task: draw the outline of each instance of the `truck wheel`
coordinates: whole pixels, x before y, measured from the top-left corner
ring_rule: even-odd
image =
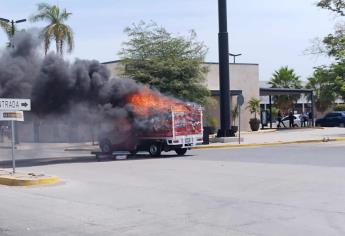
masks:
[[[175,151],[177,154],[177,155],[181,156],[185,155],[186,151],[187,153],[187,148],[177,148],[179,149],[175,149]]]
[[[137,154],[137,150],[131,150],[130,153],[133,157],[134,156]]]
[[[159,157],[161,154],[161,145],[158,143],[152,143],[149,147],[149,152],[152,157]]]
[[[102,153],[104,153],[108,154],[112,153],[112,146],[109,140],[104,140],[106,141],[101,142],[100,146]]]

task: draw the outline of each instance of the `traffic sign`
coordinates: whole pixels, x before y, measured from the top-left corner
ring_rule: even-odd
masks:
[[[237,104],[240,106],[242,106],[244,102],[244,98],[243,95],[239,94],[237,97]]]
[[[14,124],[15,126],[15,121],[24,121],[24,115],[23,111],[30,111],[31,109],[31,100],[29,99],[4,98],[3,98],[0,98],[0,121],[11,121],[12,138],[12,157],[13,169],[13,173],[15,173],[15,152],[14,148],[15,142],[15,129]]]
[[[23,111],[0,111],[0,121],[24,121],[24,115]]]
[[[0,98],[0,111],[30,111],[31,109],[31,101],[30,99],[26,99],[4,98]]]

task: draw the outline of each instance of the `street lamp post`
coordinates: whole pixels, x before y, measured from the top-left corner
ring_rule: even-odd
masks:
[[[235,65],[236,61],[236,57],[238,57],[242,55],[243,54],[236,54],[228,53],[230,54],[228,55],[233,57],[233,62]]]
[[[219,44],[219,70],[220,92],[220,118],[221,124],[220,129],[218,133],[218,137],[225,137],[234,136],[230,129],[231,119],[230,89],[229,63],[229,46],[228,42],[227,21],[227,11],[226,0],[218,0],[218,6],[219,28],[219,32],[218,36]]]
[[[11,36],[10,41],[10,47],[14,48],[12,47],[14,47],[13,39],[15,32],[15,28],[14,24],[25,22],[26,22],[26,19],[16,20],[17,21],[11,20],[9,20],[5,18],[0,18],[0,22],[1,21],[8,23],[11,23],[10,36]]]

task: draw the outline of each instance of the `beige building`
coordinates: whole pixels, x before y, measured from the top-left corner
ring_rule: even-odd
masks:
[[[244,98],[244,103],[241,109],[241,130],[250,131],[249,120],[252,116],[246,108],[248,101],[253,97],[259,98],[259,64],[251,64],[237,63],[235,64],[230,64],[230,83],[232,106],[232,110],[237,104],[237,99],[236,95],[241,94]],[[207,87],[211,90],[211,93],[217,100],[219,102],[219,63],[206,63],[209,68],[209,71],[206,77],[206,83]],[[212,109],[208,108],[205,114],[210,113],[219,120],[220,114],[219,108],[219,104]],[[238,123],[238,117],[233,125],[237,126],[239,122]]]
[[[250,131],[249,120],[252,116],[246,108],[248,100],[253,97],[260,98],[259,93],[259,64],[237,63],[235,64],[230,64],[230,85],[232,97],[232,101],[233,107],[236,106],[236,95],[242,94],[244,98],[244,103],[241,109],[241,130],[246,131]],[[219,107],[219,63],[204,63],[208,66],[209,70],[208,74],[206,76],[206,85],[211,92],[212,96],[216,99],[217,103],[205,109],[205,123],[210,118],[214,117],[219,121],[220,114]],[[110,71],[113,77],[119,77],[123,68],[122,67],[119,61],[112,61],[103,63]],[[238,119],[236,119],[234,125],[238,126]]]

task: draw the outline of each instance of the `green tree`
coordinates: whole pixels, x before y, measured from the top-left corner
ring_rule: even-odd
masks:
[[[330,65],[316,68],[312,77],[308,79],[309,81],[307,87],[315,90],[315,101],[316,107],[319,111],[323,112],[332,105],[337,97],[341,97],[345,100],[345,23],[339,20],[336,24],[334,33],[328,35],[321,40],[316,41],[310,51],[313,54],[324,54],[335,59],[336,62]],[[333,12],[341,17],[345,16],[345,0],[319,0],[316,5],[322,9],[326,9]]]
[[[66,9],[61,10],[58,6],[54,5],[50,5],[45,3],[40,3],[42,4],[38,4],[38,13],[31,17],[31,21],[35,22],[40,21],[46,21],[50,24],[43,28],[42,33],[44,38],[45,52],[46,54],[50,46],[52,40],[55,40],[56,48],[56,52],[61,55],[63,55],[63,50],[66,43],[70,53],[73,49],[74,44],[73,39],[73,33],[71,27],[64,23],[69,17],[73,13],[68,13]]]
[[[172,95],[179,98],[200,103],[204,103],[209,95],[209,91],[204,85],[207,68],[203,64],[207,49],[203,43],[197,41],[195,32],[193,30],[188,37],[175,36],[170,33],[164,28],[153,22],[148,24],[142,21],[138,24],[134,24],[130,27],[125,28],[125,32],[130,39],[124,43],[124,47],[119,54],[125,67],[124,75],[131,77],[140,82],[154,87],[163,93]]]
[[[344,11],[345,7],[345,3],[344,0],[320,0],[317,4],[317,6],[322,8],[325,9],[329,10],[338,14],[342,16],[345,16]]]
[[[345,101],[345,61],[341,61],[331,65],[329,68],[329,69],[331,73],[334,85],[335,93]]]
[[[332,74],[332,71],[325,67],[319,67],[315,69],[315,70],[312,77],[308,78],[308,82],[306,86],[306,88],[315,90],[314,91],[315,107],[320,112],[324,112],[333,105],[335,101],[337,96],[336,91],[336,84],[333,82],[335,81],[334,77],[335,77],[333,72]]]
[[[311,48],[306,51],[312,54],[324,54],[335,59],[339,61],[345,60],[345,26],[343,21],[338,21],[335,26],[335,32],[328,35],[321,39],[316,39],[313,44]],[[317,6],[323,9],[326,9],[337,14],[342,17],[345,16],[344,12],[345,8],[345,0],[320,0],[317,2]]]
[[[275,71],[269,83],[271,86],[271,88],[283,88],[298,89],[302,88],[301,82],[299,76],[296,75],[293,69],[289,69],[286,65],[286,67],[281,67],[279,70]],[[273,97],[274,102],[280,110],[287,111],[293,107],[293,103],[298,101],[297,100],[301,97],[298,95],[281,95],[277,96]]]
[[[335,60],[340,61],[345,59],[345,30],[344,25],[337,24],[335,28],[336,28],[335,32],[333,34],[329,34],[325,37],[323,39],[321,42],[321,45],[318,46],[318,53],[326,54],[327,56],[335,58]]]

